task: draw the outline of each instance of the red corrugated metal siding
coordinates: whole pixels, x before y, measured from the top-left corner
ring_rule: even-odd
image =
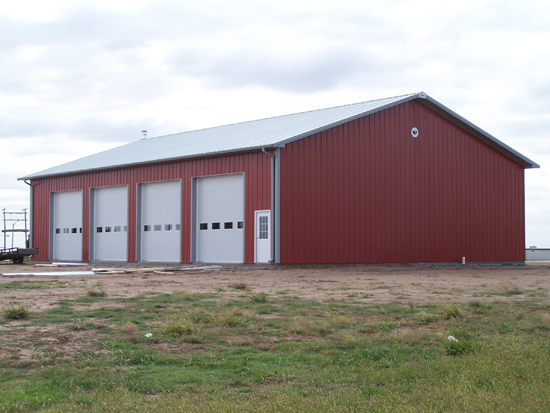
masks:
[[[524,231],[524,170],[522,166],[417,101],[406,103],[291,143],[281,150],[281,263],[420,262],[459,262],[463,256],[469,261],[521,261],[525,260]],[[411,136],[412,126],[419,129],[418,139]]]
[[[271,209],[271,167],[270,158],[261,152],[256,152],[208,158],[152,165],[138,166],[129,168],[34,180],[33,233],[33,246],[38,247],[41,252],[32,259],[47,260],[49,256],[49,193],[57,191],[76,189],[83,189],[83,260],[89,260],[89,222],[90,188],[119,185],[128,185],[129,191],[128,248],[128,261],[136,261],[136,187],[138,183],[177,179],[182,179],[182,217],[181,221],[182,247],[181,256],[183,262],[190,262],[191,234],[191,181],[193,177],[245,172],[245,262],[254,263],[254,210]]]

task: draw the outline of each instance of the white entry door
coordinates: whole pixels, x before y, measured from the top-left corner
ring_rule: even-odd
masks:
[[[244,190],[245,186],[244,179],[244,174],[232,174],[197,178],[197,190],[196,211],[197,220],[196,224],[197,232],[197,261],[202,262],[235,263],[244,263]]]
[[[255,211],[255,263],[268,263],[271,259],[271,227],[270,210],[265,210],[263,211]]]
[[[167,181],[142,184],[141,211],[141,261],[181,262],[181,181],[177,181]]]
[[[56,192],[53,195],[52,233],[53,249],[52,259],[57,260],[65,260],[78,261],[82,260],[82,233],[83,211],[83,198],[81,190],[72,191]]]
[[[127,261],[128,233],[128,190],[127,186],[115,186],[111,187],[96,188],[93,192],[93,222],[94,260],[104,260]]]

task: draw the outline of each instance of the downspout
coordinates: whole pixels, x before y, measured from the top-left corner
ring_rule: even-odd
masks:
[[[28,237],[29,243],[28,248],[33,248],[33,187],[32,183],[27,182],[27,180],[23,180],[25,184],[29,185],[30,192],[30,196],[29,217],[29,239]],[[25,243],[25,247],[27,245],[26,241]]]
[[[271,215],[270,213],[271,220],[271,239],[270,258],[269,262],[272,263],[274,262],[275,236],[274,226],[275,213],[274,209],[275,205],[275,156],[266,151],[265,148],[261,148],[263,153],[271,158]]]

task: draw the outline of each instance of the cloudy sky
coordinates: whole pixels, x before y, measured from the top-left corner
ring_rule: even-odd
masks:
[[[20,0],[0,4],[0,209],[17,210],[28,207],[29,189],[16,178],[141,138],[141,129],[147,129],[150,137],[207,127],[423,91],[542,166],[526,171],[526,246],[550,247],[550,2],[529,0],[513,1],[464,0],[457,2],[422,0],[404,1],[296,0],[166,1],[158,0],[30,1]]]

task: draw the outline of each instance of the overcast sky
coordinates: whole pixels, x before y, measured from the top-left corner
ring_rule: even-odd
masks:
[[[142,138],[141,129],[148,129],[149,137],[423,91],[542,166],[538,169],[526,170],[526,246],[550,247],[550,2],[546,1],[364,1],[264,1],[260,0],[210,1],[103,1],[4,1],[0,7],[0,209],[17,210],[28,207],[29,193],[27,185],[16,178]]]

